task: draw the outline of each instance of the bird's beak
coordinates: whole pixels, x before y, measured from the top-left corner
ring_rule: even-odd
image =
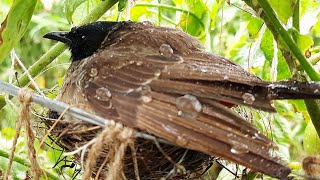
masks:
[[[46,34],[42,37],[46,38],[62,42],[63,43],[70,44],[73,42],[67,37],[68,33],[69,32],[51,32]]]

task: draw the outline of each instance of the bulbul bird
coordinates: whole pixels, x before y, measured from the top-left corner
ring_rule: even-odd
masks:
[[[270,103],[274,99],[305,99],[320,98],[320,84],[308,82],[266,82],[256,76],[245,71],[242,67],[227,59],[207,52],[197,39],[177,29],[156,26],[148,22],[114,22],[100,21],[77,27],[72,28],[70,32],[54,32],[48,33],[43,37],[65,43],[70,47],[72,62],[66,74],[62,88],[56,99],[69,104],[83,104],[83,109],[100,116],[114,120],[139,131],[146,132],[171,142],[183,149],[189,149],[200,154],[205,154],[222,158],[276,178],[286,178],[291,171],[290,167],[282,164],[279,159],[271,156],[269,151],[275,146],[273,142],[260,132],[251,124],[229,108],[234,105],[243,105],[270,112],[276,112]]]

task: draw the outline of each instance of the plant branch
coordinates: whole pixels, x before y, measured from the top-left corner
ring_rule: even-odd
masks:
[[[319,74],[306,59],[297,46],[286,30],[285,30],[276,16],[273,10],[266,0],[257,0],[260,4],[253,4],[252,0],[243,0],[249,6],[257,13],[259,12],[262,6],[263,11],[260,15],[260,17],[266,24],[268,28],[272,33],[274,37],[278,44],[280,44],[279,39],[279,34],[286,43],[290,49],[290,51],[283,48],[281,50],[288,64],[290,70],[292,74],[296,76],[299,80],[305,80],[305,78],[300,75],[296,74],[297,68],[295,65],[295,60],[291,54],[294,54],[299,61],[304,70],[306,71],[309,76],[311,80],[318,81],[320,80]],[[307,107],[307,110],[310,116],[314,126],[320,138],[320,123],[319,119],[320,105],[319,100],[304,100]],[[297,15],[294,15],[295,19],[294,25],[297,29],[299,27],[298,22]],[[297,0],[295,8],[295,12],[299,12],[299,8],[297,6],[299,6],[299,0]]]
[[[277,31],[284,41],[290,50],[291,52],[297,59],[302,66],[306,73],[307,73],[311,80],[316,81],[320,81],[320,75],[307,60],[288,33],[285,29],[281,24],[272,8],[271,7],[267,0],[257,0],[262,8],[266,15],[269,19],[271,23]]]

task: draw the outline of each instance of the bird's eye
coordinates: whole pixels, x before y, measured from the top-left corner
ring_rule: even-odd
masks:
[[[81,39],[85,39],[86,36],[82,35],[84,36],[81,36]]]

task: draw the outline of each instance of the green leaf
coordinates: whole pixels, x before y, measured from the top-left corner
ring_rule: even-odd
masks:
[[[2,22],[0,30],[0,62],[8,55],[13,48],[20,40],[23,36],[29,24],[36,5],[37,4],[37,0],[15,0],[12,5],[7,16],[3,22]]]
[[[313,38],[311,36],[305,35],[300,34],[297,30],[293,29],[289,29],[288,31],[296,42],[296,43],[298,47],[303,53],[307,50],[313,46],[314,42],[313,43]]]
[[[319,138],[315,129],[312,123],[313,122],[309,122],[309,123],[306,128],[305,131],[304,135],[303,144],[304,149],[307,154],[312,155],[319,154],[320,152],[320,138]]]
[[[320,36],[320,12],[318,15],[318,20],[314,26],[312,27],[311,32],[318,36]]]
[[[297,0],[268,0],[271,6],[278,15],[278,16],[282,23],[287,24],[288,19],[293,15],[293,11],[295,2]]]
[[[3,130],[2,128],[1,135],[3,135],[3,137],[7,140],[12,140],[15,134],[15,130],[11,128],[4,128]]]
[[[278,74],[277,80],[280,81],[278,80],[283,80],[291,78],[291,73],[289,69],[288,65],[282,54],[280,50],[278,52],[278,64],[277,68]]]
[[[255,39],[258,38],[258,35],[257,35],[259,32],[263,24],[263,21],[262,20],[252,16],[251,17],[247,26],[248,31],[251,38]]]
[[[303,100],[288,100],[288,102],[292,104],[292,106],[293,104],[297,112],[299,112],[303,114],[304,118],[305,121],[308,122],[310,121],[310,117],[307,110],[306,106]]]
[[[220,1],[218,0],[216,1],[215,2],[213,6],[212,6],[210,15],[211,19],[211,28],[215,28],[216,26],[217,15],[222,4],[223,4],[222,2],[224,1],[220,0]]]
[[[261,41],[260,48],[262,51],[266,59],[269,63],[271,63],[274,56],[274,52],[273,37],[272,32],[271,34],[270,30],[266,30]]]
[[[209,29],[210,25],[210,14],[208,8],[203,1],[199,0],[187,0],[189,1],[185,1],[186,5],[189,7],[189,11],[195,15],[196,16],[192,16],[187,13],[184,13],[181,19],[181,28],[185,31],[194,36],[197,36],[201,38],[202,35],[205,35],[206,31]]]
[[[69,23],[71,24],[73,23],[72,18],[73,15],[75,11],[83,2],[88,1],[86,0],[66,0],[65,3],[65,7],[66,17]]]
[[[118,11],[121,12],[122,12],[127,5],[128,1],[129,0],[119,0],[118,7]]]

